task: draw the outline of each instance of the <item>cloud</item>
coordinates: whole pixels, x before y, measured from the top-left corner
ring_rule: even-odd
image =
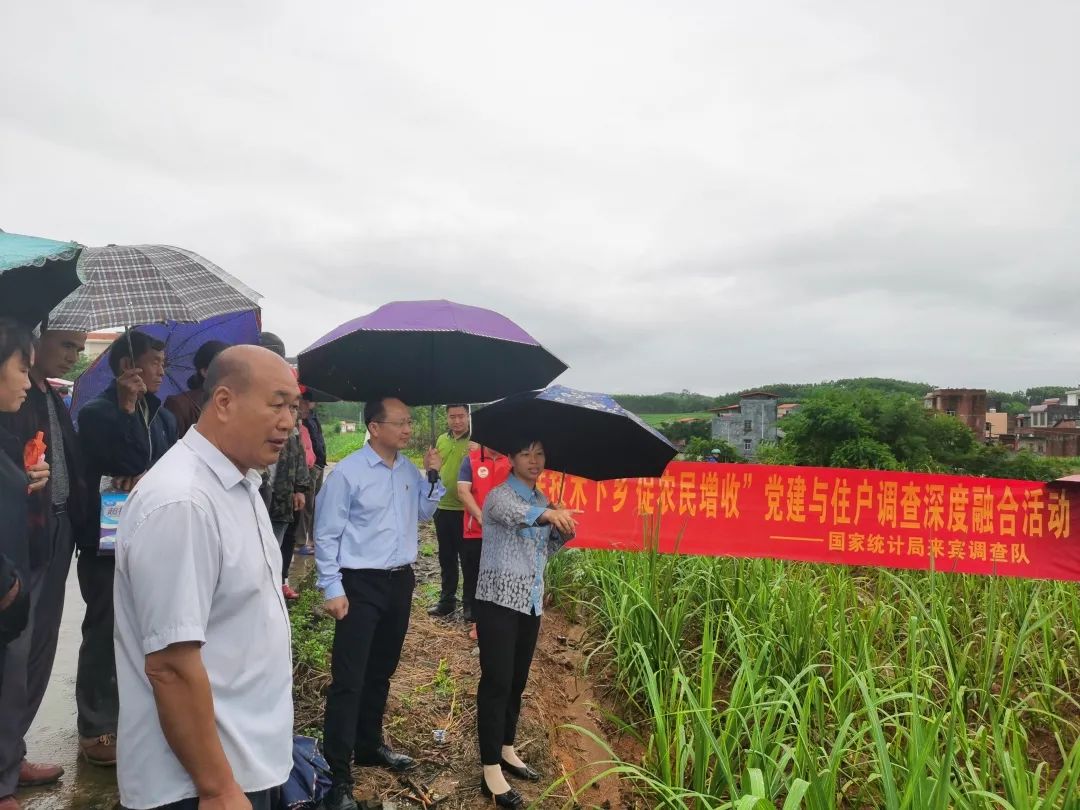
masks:
[[[265,294],[265,321],[296,351],[343,321],[393,299],[445,297],[496,309],[517,320],[569,364],[568,384],[609,391],[728,390],[774,382],[870,375],[1009,389],[1079,377],[1075,331],[1078,113],[1067,101],[1080,60],[1071,42],[1080,9],[1063,1],[1027,11],[1005,3],[834,4],[827,10],[791,0],[744,6],[686,2],[500,3],[191,3],[162,7],[121,0],[88,4],[46,0],[9,9],[9,26],[36,35],[10,37],[0,62],[9,80],[0,119],[0,228],[95,243],[164,242],[200,251]]]

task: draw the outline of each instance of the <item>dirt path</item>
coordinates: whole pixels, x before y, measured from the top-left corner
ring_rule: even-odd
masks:
[[[448,798],[437,806],[443,810],[492,807],[479,796],[479,761],[475,731],[475,692],[480,670],[474,642],[468,639],[468,626],[460,621],[447,622],[427,617],[426,610],[437,598],[439,573],[432,532],[426,528],[421,538],[426,551],[417,564],[418,585],[410,630],[405,643],[401,667],[394,679],[387,718],[387,733],[393,745],[418,757],[423,762],[415,781]],[[545,613],[524,707],[518,747],[523,757],[548,778],[539,785],[516,784],[530,802],[536,802],[553,781],[566,776],[568,782],[535,807],[563,807],[573,788],[583,785],[591,775],[587,765],[607,759],[604,751],[586,736],[560,727],[575,724],[606,738],[604,723],[589,681],[580,677],[582,629],[554,610]],[[19,792],[26,810],[112,810],[117,802],[114,770],[96,768],[77,761],[77,737],[74,720],[74,671],[83,607],[73,567],[61,633],[61,648],[43,707],[27,740],[32,757],[63,762],[68,772],[59,786]],[[372,769],[357,770],[362,795],[396,801],[399,808],[423,806],[405,799],[410,790],[391,775]],[[585,793],[579,807],[626,808],[633,803],[620,798],[617,781],[609,780]],[[321,725],[322,703],[309,708],[304,724]],[[311,558],[297,556],[293,581],[298,583]],[[432,731],[446,728],[446,743],[436,745]],[[315,693],[325,685],[325,679],[309,684]]]
[[[468,626],[458,616],[449,621],[430,618],[425,611],[437,599],[439,574],[432,531],[426,527],[421,537],[422,551],[417,567],[417,587],[411,623],[398,672],[393,679],[385,726],[388,741],[395,747],[416,757],[421,763],[410,785],[378,769],[357,769],[357,798],[397,802],[396,807],[422,807],[420,802],[411,799],[421,790],[445,798],[436,805],[442,810],[492,807],[479,793],[480,766],[475,729],[475,695],[479,674],[478,650],[468,636]],[[522,757],[546,776],[540,784],[515,783],[534,808],[565,807],[573,789],[584,784],[595,771],[589,771],[590,764],[607,759],[602,749],[586,736],[560,726],[578,725],[604,738],[605,734],[591,686],[579,676],[581,630],[556,611],[547,611],[545,616],[523,708],[518,747]],[[578,807],[622,808],[632,805],[620,798],[618,781],[608,778],[579,798]],[[445,730],[445,743],[436,743],[435,730]],[[551,783],[564,777],[566,781],[544,796]]]

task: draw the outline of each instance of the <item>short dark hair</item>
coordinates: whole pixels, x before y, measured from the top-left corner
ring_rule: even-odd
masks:
[[[543,448],[544,442],[539,438],[534,436],[530,437],[522,435],[507,443],[506,454],[509,458],[523,451],[528,449],[535,444],[540,444]]]
[[[120,336],[115,340],[110,348],[108,362],[115,378],[122,374],[121,361],[126,358],[133,361],[137,360],[148,351],[165,351],[165,343],[142,332],[133,329]]]
[[[193,359],[194,373],[188,380],[188,389],[195,390],[202,388],[204,382],[204,378],[199,369],[208,368],[214,358],[231,345],[222,341],[211,340],[202,344],[195,353]]]
[[[447,412],[453,408],[464,408],[468,413],[469,409],[469,405],[462,403],[453,403],[445,406]]]
[[[375,399],[365,402],[363,411],[364,425],[369,425],[373,422],[378,422],[385,419],[386,413],[385,402],[388,397],[380,397]]]
[[[283,358],[287,357],[283,340],[278,336],[272,332],[262,331],[259,337],[259,345],[272,351],[276,354]]]
[[[20,353],[26,363],[30,365],[33,352],[33,341],[32,336],[28,328],[14,319],[6,317],[0,317],[0,364],[6,363],[15,353]]]

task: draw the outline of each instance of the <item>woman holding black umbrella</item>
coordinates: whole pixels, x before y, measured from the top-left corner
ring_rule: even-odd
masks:
[[[479,743],[483,770],[481,792],[501,807],[520,807],[524,802],[522,795],[508,785],[505,774],[536,782],[541,776],[518,757],[513,747],[521,703],[539,631],[544,593],[543,577],[547,559],[575,535],[574,511],[553,506],[537,488],[537,480],[546,467],[544,445],[532,437],[522,437],[507,448],[512,471],[509,480],[489,493],[483,509],[483,546],[476,594],[475,613],[480,654],[481,676],[477,694]]]

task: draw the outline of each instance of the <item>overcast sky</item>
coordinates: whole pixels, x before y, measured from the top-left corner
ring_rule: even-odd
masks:
[[[1079,2],[1058,2],[609,2],[356,2],[37,0],[4,4],[0,120],[0,229],[89,243],[167,243],[198,251],[264,293],[264,324],[297,352],[336,325],[394,299],[445,298],[496,309],[514,319],[572,366],[562,381],[584,388],[624,393],[687,389],[716,393],[769,383],[860,376],[900,377],[942,385],[1009,389],[1080,381],[1080,207]]]

